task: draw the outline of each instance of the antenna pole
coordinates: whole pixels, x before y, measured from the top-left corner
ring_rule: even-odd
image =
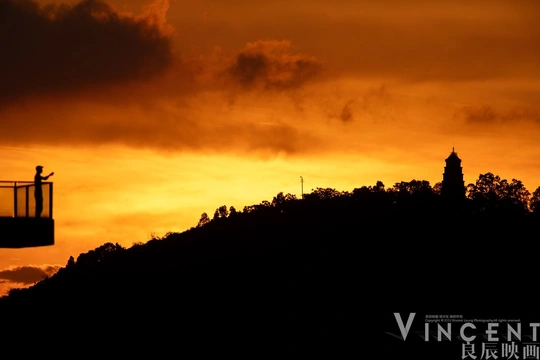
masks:
[[[301,182],[301,196],[302,200],[304,198],[303,191],[303,183],[304,181],[302,176],[300,176]]]

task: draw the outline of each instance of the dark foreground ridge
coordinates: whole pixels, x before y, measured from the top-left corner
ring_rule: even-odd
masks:
[[[173,233],[127,249],[109,242],[70,261],[56,274],[27,289],[15,290],[0,300],[0,317],[7,332],[5,339],[22,337],[51,344],[68,343],[73,347],[102,351],[114,349],[121,354],[136,354],[143,349],[181,354],[189,349],[242,352],[247,351],[257,357],[275,351],[304,355],[361,352],[359,342],[380,340],[386,329],[395,330],[394,312],[471,312],[477,317],[499,311],[497,317],[512,311],[522,316],[539,307],[525,295],[534,288],[539,268],[532,247],[536,239],[540,217],[507,200],[485,202],[469,200],[458,205],[447,202],[424,182],[416,182],[399,190],[385,189],[383,184],[342,193],[331,189],[318,189],[301,199],[279,193],[272,201],[244,208],[241,212],[223,206],[217,209],[212,220],[204,213],[198,226],[182,233]],[[381,358],[398,358],[400,354],[385,348]]]

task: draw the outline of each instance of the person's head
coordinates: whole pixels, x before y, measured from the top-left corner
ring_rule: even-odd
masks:
[[[43,166],[39,165],[37,166],[36,167],[36,171],[37,173],[41,173],[43,170]]]

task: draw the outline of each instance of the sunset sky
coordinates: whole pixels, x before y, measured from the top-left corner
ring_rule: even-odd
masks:
[[[117,242],[125,246],[195,226],[204,211],[211,215],[222,204],[239,209],[271,199],[279,192],[300,195],[300,175],[305,179],[304,192],[323,186],[346,191],[381,180],[388,187],[399,181],[428,180],[432,185],[442,180],[444,161],[454,146],[462,160],[466,183],[474,182],[481,173],[492,172],[504,178],[521,180],[532,193],[540,184],[540,0],[485,1],[429,0],[261,0],[110,0],[104,1],[0,0],[0,145],[2,156],[0,180],[32,180],[37,164],[43,165],[45,175],[53,171],[56,245],[32,249],[0,249],[0,295],[12,286],[28,286],[45,274],[52,274],[72,257],[108,242]]]

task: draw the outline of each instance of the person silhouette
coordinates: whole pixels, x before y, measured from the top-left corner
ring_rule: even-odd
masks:
[[[36,168],[36,173],[34,178],[35,190],[34,194],[36,206],[35,213],[35,217],[38,218],[40,217],[43,210],[43,203],[42,182],[44,180],[46,180],[55,173],[53,172],[46,176],[40,176],[43,170],[43,166],[39,165]]]

